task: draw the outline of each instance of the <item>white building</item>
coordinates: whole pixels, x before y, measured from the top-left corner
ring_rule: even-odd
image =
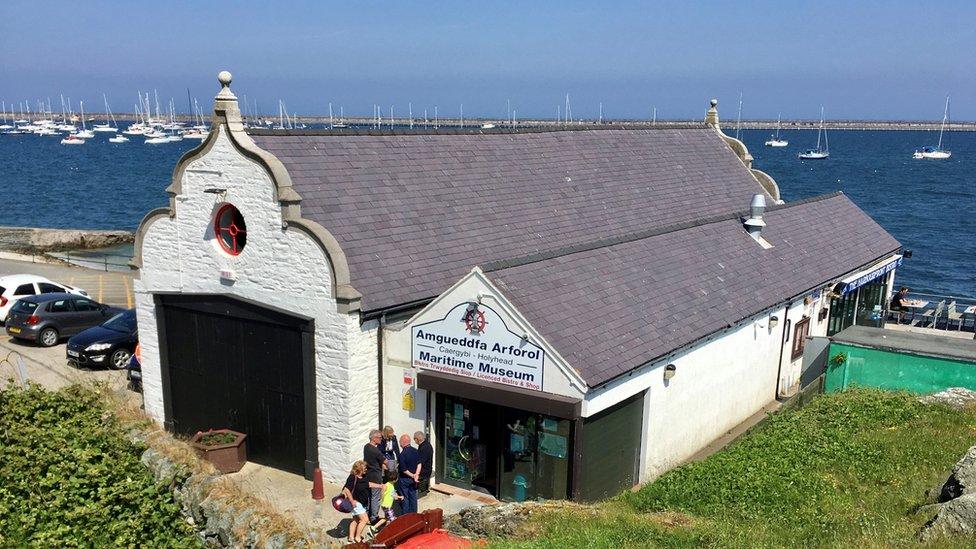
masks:
[[[778,397],[796,390],[805,335],[825,335],[833,289],[890,281],[900,245],[841,193],[783,205],[773,179],[754,169],[745,145],[720,133],[714,103],[703,124],[663,128],[617,127],[412,131],[244,130],[228,73],[222,73],[210,137],[179,161],[169,188],[170,207],[150,212],[139,227],[134,258],[146,411],[178,433],[225,427],[247,432],[251,460],[306,474],[318,465],[329,479],[341,479],[361,453],[369,430],[389,423],[399,432],[428,431],[435,446],[435,481],[511,499],[544,497],[594,499],[653,477],[682,461]]]

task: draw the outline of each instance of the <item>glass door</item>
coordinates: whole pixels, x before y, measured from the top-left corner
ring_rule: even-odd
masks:
[[[830,301],[830,312],[827,332],[827,336],[831,336],[841,331],[854,324],[856,299],[858,292],[855,291],[839,297],[832,298]]]
[[[500,500],[521,502],[542,499],[564,499],[568,497],[568,479],[571,448],[570,431],[570,421],[557,419],[539,414],[504,408],[502,415],[505,429],[500,479]]]
[[[887,285],[884,277],[863,286],[858,289],[859,296],[855,323],[862,326],[881,327],[883,322],[884,316],[885,303],[887,295]]]
[[[437,411],[438,431],[439,435],[437,439],[438,481],[462,488],[488,494],[497,498],[498,476],[499,407],[485,403],[439,394]]]

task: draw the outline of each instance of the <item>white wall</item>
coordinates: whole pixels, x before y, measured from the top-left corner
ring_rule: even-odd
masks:
[[[789,309],[788,317],[791,321],[789,328],[789,339],[784,344],[782,360],[783,365],[781,378],[780,397],[790,397],[798,392],[802,366],[802,355],[796,359],[792,359],[792,350],[795,325],[806,316],[810,319],[808,336],[826,336],[829,314],[822,321],[818,320],[819,312],[822,307],[829,307],[829,300],[826,296],[826,292],[815,292],[810,294],[812,301],[806,305],[801,297],[797,302],[792,303]]]
[[[426,431],[427,405],[427,391],[416,388],[416,370],[411,366],[409,342],[409,327],[404,330],[405,322],[400,322],[384,327],[384,416],[383,423],[394,427],[398,434],[412,434],[417,431]],[[414,397],[414,410],[403,410],[403,395],[408,390],[412,390]],[[409,385],[404,383],[405,373],[413,382]],[[405,339],[402,335],[404,331],[408,334]],[[402,348],[405,340],[406,349]]]
[[[758,315],[710,341],[691,347],[620,380],[591,392],[584,404],[584,416],[593,415],[641,391],[647,390],[640,481],[645,482],[676,466],[736,425],[754,414],[767,404],[774,400],[782,325],[769,329],[769,317],[773,315],[783,318],[786,309],[781,308]],[[676,375],[666,383],[663,378],[664,366],[670,363],[676,366]]]
[[[217,126],[217,140],[209,153],[191,162],[184,171],[181,193],[175,200],[176,218],[156,218],[147,228],[143,242],[142,267],[135,285],[139,333],[142,349],[146,412],[160,421],[164,419],[153,293],[220,294],[235,296],[314,320],[319,461],[325,476],[333,480],[345,478],[352,459],[360,455],[365,432],[376,423],[375,406],[370,406],[370,394],[376,402],[375,330],[359,327],[359,315],[338,314],[332,294],[331,266],[323,250],[308,235],[296,229],[282,229],[282,217],[271,178],[261,166],[241,155],[227,136],[225,126]],[[212,223],[213,213],[224,201],[235,205],[243,214],[247,230],[247,246],[237,258],[223,252],[213,237]],[[228,189],[224,198],[202,192],[212,187]],[[235,279],[232,283],[219,277],[222,269],[233,270]]]

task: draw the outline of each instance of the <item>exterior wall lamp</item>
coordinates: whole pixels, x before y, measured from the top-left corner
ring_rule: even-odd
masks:
[[[676,373],[676,365],[672,364],[667,364],[664,369],[663,376],[664,381],[668,381],[672,379]]]
[[[780,319],[776,316],[774,315],[769,318],[769,328],[771,329],[775,328],[778,324]]]

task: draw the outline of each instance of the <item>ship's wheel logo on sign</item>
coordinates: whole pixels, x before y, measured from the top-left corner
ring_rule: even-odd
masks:
[[[466,326],[466,330],[470,333],[479,335],[484,332],[487,324],[484,312],[479,310],[476,308],[472,308],[467,311],[465,315],[464,320]]]

